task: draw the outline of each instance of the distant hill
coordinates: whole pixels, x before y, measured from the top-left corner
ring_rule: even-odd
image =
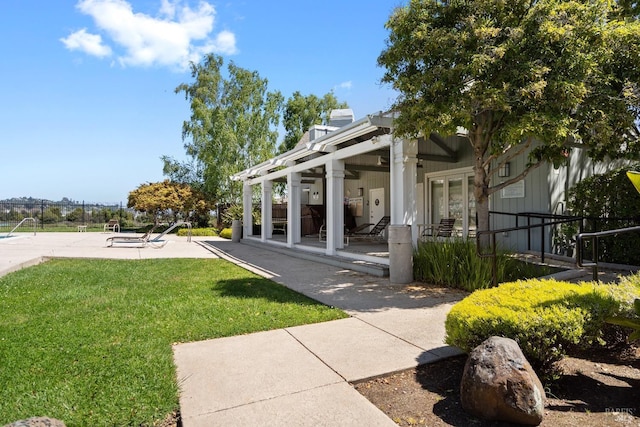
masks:
[[[50,200],[41,198],[27,197],[21,197],[17,198],[16,197],[8,199],[0,200],[0,202],[9,203],[28,203],[30,204],[43,202],[53,204],[76,204],[82,202],[77,202],[65,197],[59,201]]]

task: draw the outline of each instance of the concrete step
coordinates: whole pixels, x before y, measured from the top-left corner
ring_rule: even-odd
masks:
[[[243,239],[240,243],[279,253],[292,257],[321,263],[340,268],[348,269],[378,277],[389,277],[389,266],[387,265],[364,261],[351,259],[338,256],[329,256],[324,254],[308,252],[272,245],[266,245],[263,243],[247,239]]]

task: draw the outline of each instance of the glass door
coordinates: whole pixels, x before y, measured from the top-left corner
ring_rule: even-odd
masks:
[[[456,222],[454,224],[454,230],[456,230],[456,235],[460,235],[462,234],[464,218],[464,208],[463,185],[463,177],[452,177],[447,179],[448,187],[448,218],[455,218]]]
[[[472,234],[476,229],[475,218],[475,202],[473,192],[473,173],[469,171],[457,171],[456,173],[438,174],[436,176],[428,175],[426,180],[428,183],[428,200],[426,203],[428,210],[427,216],[429,224],[438,224],[442,218],[455,218],[454,228],[457,235],[467,236],[471,230]]]
[[[466,226],[467,234],[471,236],[475,236],[475,232],[477,228],[476,219],[476,205],[474,193],[474,176],[472,175],[467,177],[467,215],[468,225]]]
[[[445,218],[444,201],[444,179],[434,179],[429,181],[430,183],[429,187],[430,189],[429,200],[430,198],[430,207],[429,211],[430,215],[430,224],[438,224],[442,218]]]

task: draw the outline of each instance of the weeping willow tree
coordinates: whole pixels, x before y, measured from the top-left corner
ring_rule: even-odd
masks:
[[[183,93],[190,103],[191,115],[189,121],[184,121],[182,131],[184,147],[189,160],[182,163],[168,156],[163,157],[165,175],[177,182],[186,182],[204,192],[210,200],[220,203],[237,203],[242,197],[241,183],[229,179],[233,174],[271,158],[276,152],[278,134],[277,130],[284,98],[279,91],[268,91],[268,81],[260,77],[258,73],[238,67],[232,62],[228,65],[226,76],[223,72],[223,59],[210,53],[200,64],[191,64],[192,83],[178,85],[175,93]]]

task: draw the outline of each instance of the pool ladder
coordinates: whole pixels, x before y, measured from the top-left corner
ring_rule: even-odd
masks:
[[[28,221],[33,221],[33,232],[35,236],[36,234],[37,220],[34,218],[29,217],[21,220],[5,237],[8,237],[17,229],[24,223]]]

